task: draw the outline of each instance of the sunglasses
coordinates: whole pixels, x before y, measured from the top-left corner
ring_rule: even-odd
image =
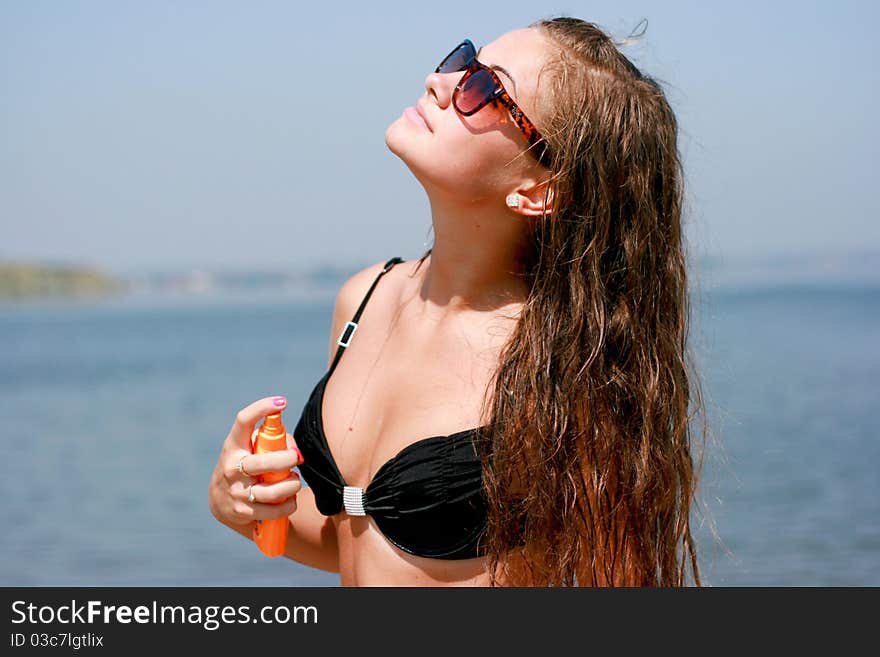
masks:
[[[470,116],[489,104],[495,102],[499,103],[508,110],[511,116],[530,144],[530,149],[538,161],[548,165],[549,155],[547,145],[536,127],[525,115],[510,96],[494,71],[476,59],[476,50],[470,39],[466,39],[441,61],[435,72],[441,73],[466,72],[453,91],[452,102],[456,110],[463,116]]]

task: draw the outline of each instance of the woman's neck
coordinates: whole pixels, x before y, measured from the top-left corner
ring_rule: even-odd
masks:
[[[528,243],[528,231],[527,220],[505,210],[487,210],[476,205],[466,208],[448,206],[432,201],[432,218],[435,237],[430,256],[425,260],[418,287],[419,311],[426,317],[439,321],[467,313],[492,313],[511,305],[521,305],[527,297],[528,289],[523,276],[524,270],[523,259]]]

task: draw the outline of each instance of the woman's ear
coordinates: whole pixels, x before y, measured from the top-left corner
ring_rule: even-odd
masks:
[[[511,211],[525,216],[541,218],[550,214],[553,210],[554,198],[553,187],[547,181],[530,185],[521,185],[514,193],[507,195],[506,202]]]

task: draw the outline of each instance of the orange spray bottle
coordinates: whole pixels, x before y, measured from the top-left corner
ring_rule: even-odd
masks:
[[[253,533],[254,541],[262,552],[270,557],[280,556],[284,554],[288,535],[289,521],[288,516],[270,520],[257,521]],[[266,416],[252,446],[253,453],[258,454],[287,449],[286,438],[286,429],[282,422],[281,413],[279,412]],[[291,475],[288,470],[265,473],[258,476],[259,482],[270,484],[286,480]]]

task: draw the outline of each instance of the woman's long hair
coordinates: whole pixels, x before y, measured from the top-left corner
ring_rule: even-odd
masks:
[[[542,73],[539,124],[552,154],[552,211],[535,224],[526,269],[530,292],[483,401],[490,420],[479,441],[490,518],[484,540],[493,585],[562,586],[566,585],[685,586],[688,563],[696,586],[701,584],[689,518],[703,456],[695,463],[689,405],[706,423],[700,390],[687,344],[690,306],[682,225],[683,173],[677,146],[677,121],[658,83],[640,72],[597,25],[572,18],[556,18],[535,23],[559,49]]]

